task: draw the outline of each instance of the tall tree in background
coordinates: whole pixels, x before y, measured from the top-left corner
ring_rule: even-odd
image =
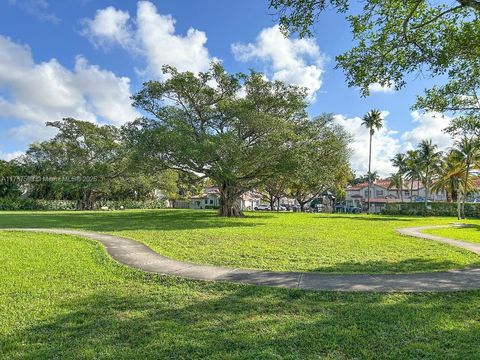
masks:
[[[46,178],[51,180],[28,184],[29,190],[29,196],[36,198],[51,199],[65,199],[76,200],[76,209],[81,210],[90,210],[95,208],[101,200],[124,200],[129,199],[142,200],[152,197],[153,190],[161,190],[167,198],[177,191],[176,183],[178,178],[176,173],[169,171],[158,172],[150,175],[131,169],[130,153],[131,149],[126,144],[121,129],[108,125],[99,125],[89,122],[68,118],[55,122],[47,123],[48,126],[56,128],[58,132],[52,139],[39,143],[35,143],[30,145],[25,155],[18,160],[25,175],[32,175]]]
[[[397,195],[401,200],[403,203],[403,196],[402,192],[403,186],[403,175],[399,172],[397,172],[393,174],[392,173],[389,179],[390,180],[390,184],[389,188],[395,187],[396,189]]]
[[[264,184],[259,189],[263,199],[269,203],[271,212],[275,210],[275,205],[277,205],[277,211],[279,208],[279,202],[282,197],[286,195],[288,187],[288,182],[287,175],[283,173],[273,175],[272,178],[265,180]]]
[[[21,191],[19,185],[21,184],[13,177],[20,174],[16,170],[18,167],[14,161],[8,161],[0,160],[0,197],[14,198],[20,195]]]
[[[442,152],[437,151],[438,146],[432,143],[432,140],[422,140],[418,146],[418,158],[421,165],[422,173],[422,181],[425,187],[425,198],[424,202],[426,208],[428,204],[428,200],[430,193],[432,174],[440,168],[442,157]]]
[[[49,191],[59,191],[63,193],[69,193],[71,197],[77,198],[77,209],[92,209],[95,205],[96,200],[104,193],[109,186],[105,179],[112,179],[124,174],[124,168],[121,164],[124,160],[124,149],[122,145],[120,129],[110,125],[98,126],[90,122],[67,118],[62,121],[50,122],[46,125],[55,128],[59,131],[52,139],[39,143],[35,143],[30,145],[23,160],[23,165],[34,175],[66,178],[66,181],[43,184],[50,187],[55,186],[57,190],[49,188]]]
[[[343,128],[333,123],[333,118],[332,114],[323,114],[312,121],[303,123],[300,130],[302,141],[300,145],[296,147],[294,157],[295,167],[295,171],[288,175],[289,184],[288,187],[289,195],[299,203],[301,211],[304,211],[305,205],[320,195],[327,190],[333,190],[339,187],[344,187],[348,181],[351,171],[349,165],[349,155],[348,144],[350,137]]]
[[[457,201],[458,191],[458,187],[459,181],[462,182],[464,178],[464,173],[462,164],[458,162],[453,155],[451,150],[447,155],[442,162],[439,170],[438,175],[432,185],[432,191],[445,191],[447,198],[447,202]],[[467,186],[470,190],[472,185],[471,183],[467,185],[463,184],[462,183],[462,187]]]
[[[468,186],[470,182],[470,177],[473,165],[480,163],[480,142],[477,137],[472,139],[465,137],[455,142],[455,145],[451,153],[452,155],[452,160],[456,162],[461,165],[462,170],[464,174],[462,190],[463,196],[462,195],[461,214],[461,218],[465,218],[465,204],[467,195],[469,191]]]
[[[419,154],[418,150],[410,150],[406,152],[405,161],[405,175],[410,184],[410,202],[413,202],[413,195],[415,181],[417,184],[417,196],[418,194],[418,184],[420,180],[421,174],[420,165]]]
[[[400,197],[402,203],[403,201],[403,194],[404,182],[403,182],[406,171],[406,158],[405,154],[401,153],[398,153],[391,159],[392,165],[398,169],[396,174],[395,175],[397,181],[400,186]]]
[[[372,180],[370,179],[371,171],[371,164],[372,144],[372,140],[374,133],[382,128],[383,124],[383,120],[380,111],[374,109],[367,113],[363,118],[362,125],[366,127],[369,131],[369,149],[368,172],[369,176],[368,185],[367,210],[367,213],[370,213],[370,206],[371,188]]]
[[[348,84],[360,88],[363,95],[369,95],[369,86],[375,83],[399,89],[405,85],[407,74],[422,72],[432,76],[447,75],[447,83],[426,90],[424,96],[417,98],[416,108],[441,112],[450,111],[458,114],[461,120],[467,118],[474,119],[473,123],[480,124],[480,61],[480,1],[476,0],[437,1],[417,0],[362,0],[363,7],[359,12],[351,0],[269,0],[270,7],[276,10],[280,17],[280,24],[285,33],[298,33],[301,37],[314,35],[312,29],[322,13],[330,9],[334,9],[345,14],[351,26],[355,44],[352,48],[336,58],[338,66],[344,70]]]
[[[190,72],[178,72],[175,68],[166,66],[163,71],[170,77],[165,82],[151,81],[145,83],[143,89],[133,97],[135,106],[143,110],[150,117],[141,119],[128,126],[126,130],[132,140],[133,147],[139,149],[139,158],[144,163],[154,163],[164,167],[198,175],[202,178],[209,178],[220,189],[220,216],[243,216],[237,201],[243,192],[259,187],[263,182],[278,173],[279,166],[291,160],[292,148],[299,140],[300,134],[296,132],[297,124],[307,121],[306,108],[306,90],[277,81],[266,81],[260,73],[228,75],[220,64],[213,64],[210,71],[196,75]],[[244,95],[240,96],[241,89]]]

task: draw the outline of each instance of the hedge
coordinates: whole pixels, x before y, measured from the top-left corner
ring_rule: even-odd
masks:
[[[424,216],[457,216],[457,203],[437,202],[432,202],[428,203],[428,208],[426,208],[424,203],[392,203],[386,204],[385,208],[381,211],[384,215],[401,215]],[[480,218],[480,203],[465,203],[465,217],[473,217]]]
[[[51,211],[70,210],[76,210],[76,201],[72,200],[47,200],[24,198],[20,199],[0,198],[0,211],[31,210],[47,210]],[[119,209],[123,206],[124,209],[152,209],[165,208],[166,204],[164,200],[148,200],[142,201],[128,200],[118,201],[120,200],[112,201],[106,200],[104,201],[100,201],[96,203],[96,208],[100,209],[103,207],[108,207],[108,209]]]

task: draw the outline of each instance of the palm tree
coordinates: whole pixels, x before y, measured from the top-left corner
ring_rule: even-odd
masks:
[[[371,181],[372,183],[379,179],[380,177],[377,171],[372,171],[374,172],[368,173],[363,177],[365,178],[367,182]]]
[[[399,191],[401,202],[403,202],[403,178],[406,172],[406,155],[402,153],[398,153],[391,159],[393,166],[397,168],[398,170],[396,174],[391,175],[395,177],[396,183],[395,185]]]
[[[372,139],[375,132],[381,129],[383,125],[382,123],[383,121],[382,116],[380,111],[375,109],[368,112],[363,118],[362,125],[366,127],[369,131],[369,157],[368,170],[368,174],[371,174],[371,163],[372,143]],[[370,213],[370,200],[371,184],[372,182],[369,175],[368,187],[367,208],[367,213]]]
[[[463,195],[462,200],[462,204],[461,208],[462,218],[466,217],[465,216],[465,208],[466,194],[470,191],[468,188],[472,167],[479,163],[480,163],[480,142],[478,138],[469,138],[465,137],[460,140],[455,142],[455,147],[452,151],[452,156],[453,160],[461,164],[464,173],[462,191]]]
[[[410,150],[406,152],[405,161],[405,175],[410,184],[410,202],[413,202],[413,192],[414,182],[420,178],[420,170],[419,155],[417,150]]]
[[[397,172],[392,174],[391,175],[389,179],[390,180],[390,184],[389,188],[395,187],[396,188],[398,199],[399,197],[403,203],[403,197],[402,193],[403,187],[403,177],[401,173],[399,172]]]
[[[430,192],[431,181],[432,173],[440,168],[442,156],[442,152],[437,151],[437,145],[432,143],[432,140],[422,140],[418,146],[418,150],[419,158],[423,175],[423,183],[425,187],[425,206],[429,205],[428,204],[428,200]]]
[[[457,201],[458,191],[458,186],[459,180],[462,184],[462,187],[464,187],[463,181],[464,177],[464,170],[462,164],[457,161],[451,151],[447,155],[442,162],[438,175],[438,176],[432,185],[432,191],[445,191],[447,195],[447,202]],[[466,184],[467,189],[473,189],[473,181],[471,180]]]

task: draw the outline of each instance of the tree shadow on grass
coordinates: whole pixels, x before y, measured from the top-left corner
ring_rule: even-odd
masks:
[[[185,297],[177,295],[170,299],[166,298],[168,291],[159,287],[141,295],[133,291],[126,293],[99,290],[92,296],[63,304],[59,315],[40,324],[26,329],[3,339],[3,353],[7,358],[14,355],[21,358],[59,358],[63,359],[94,358],[129,359],[252,358],[323,358],[340,359],[363,358],[455,358],[470,359],[480,354],[480,330],[478,322],[471,322],[479,315],[478,292],[439,294],[407,294],[403,295],[313,292],[246,286],[217,285],[179,280],[176,284],[170,282],[169,291],[176,287]]]
[[[88,212],[64,212],[58,213],[52,212],[46,213],[42,212],[34,213],[8,213],[0,215],[0,227],[18,227],[65,228],[86,229],[94,231],[148,230],[181,230],[230,227],[250,227],[262,225],[262,221],[252,221],[249,217],[243,218],[227,218],[219,217],[214,211],[172,210],[152,210],[150,211],[132,211],[100,212],[96,211]]]

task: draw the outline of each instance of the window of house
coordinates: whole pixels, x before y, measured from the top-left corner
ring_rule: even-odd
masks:
[[[214,205],[212,204],[214,204],[214,200],[212,199],[210,200],[210,204]]]
[[[384,196],[384,191],[382,190],[376,190],[376,195],[377,197],[381,197]]]
[[[208,199],[206,199],[205,202],[205,204],[208,204]]]

